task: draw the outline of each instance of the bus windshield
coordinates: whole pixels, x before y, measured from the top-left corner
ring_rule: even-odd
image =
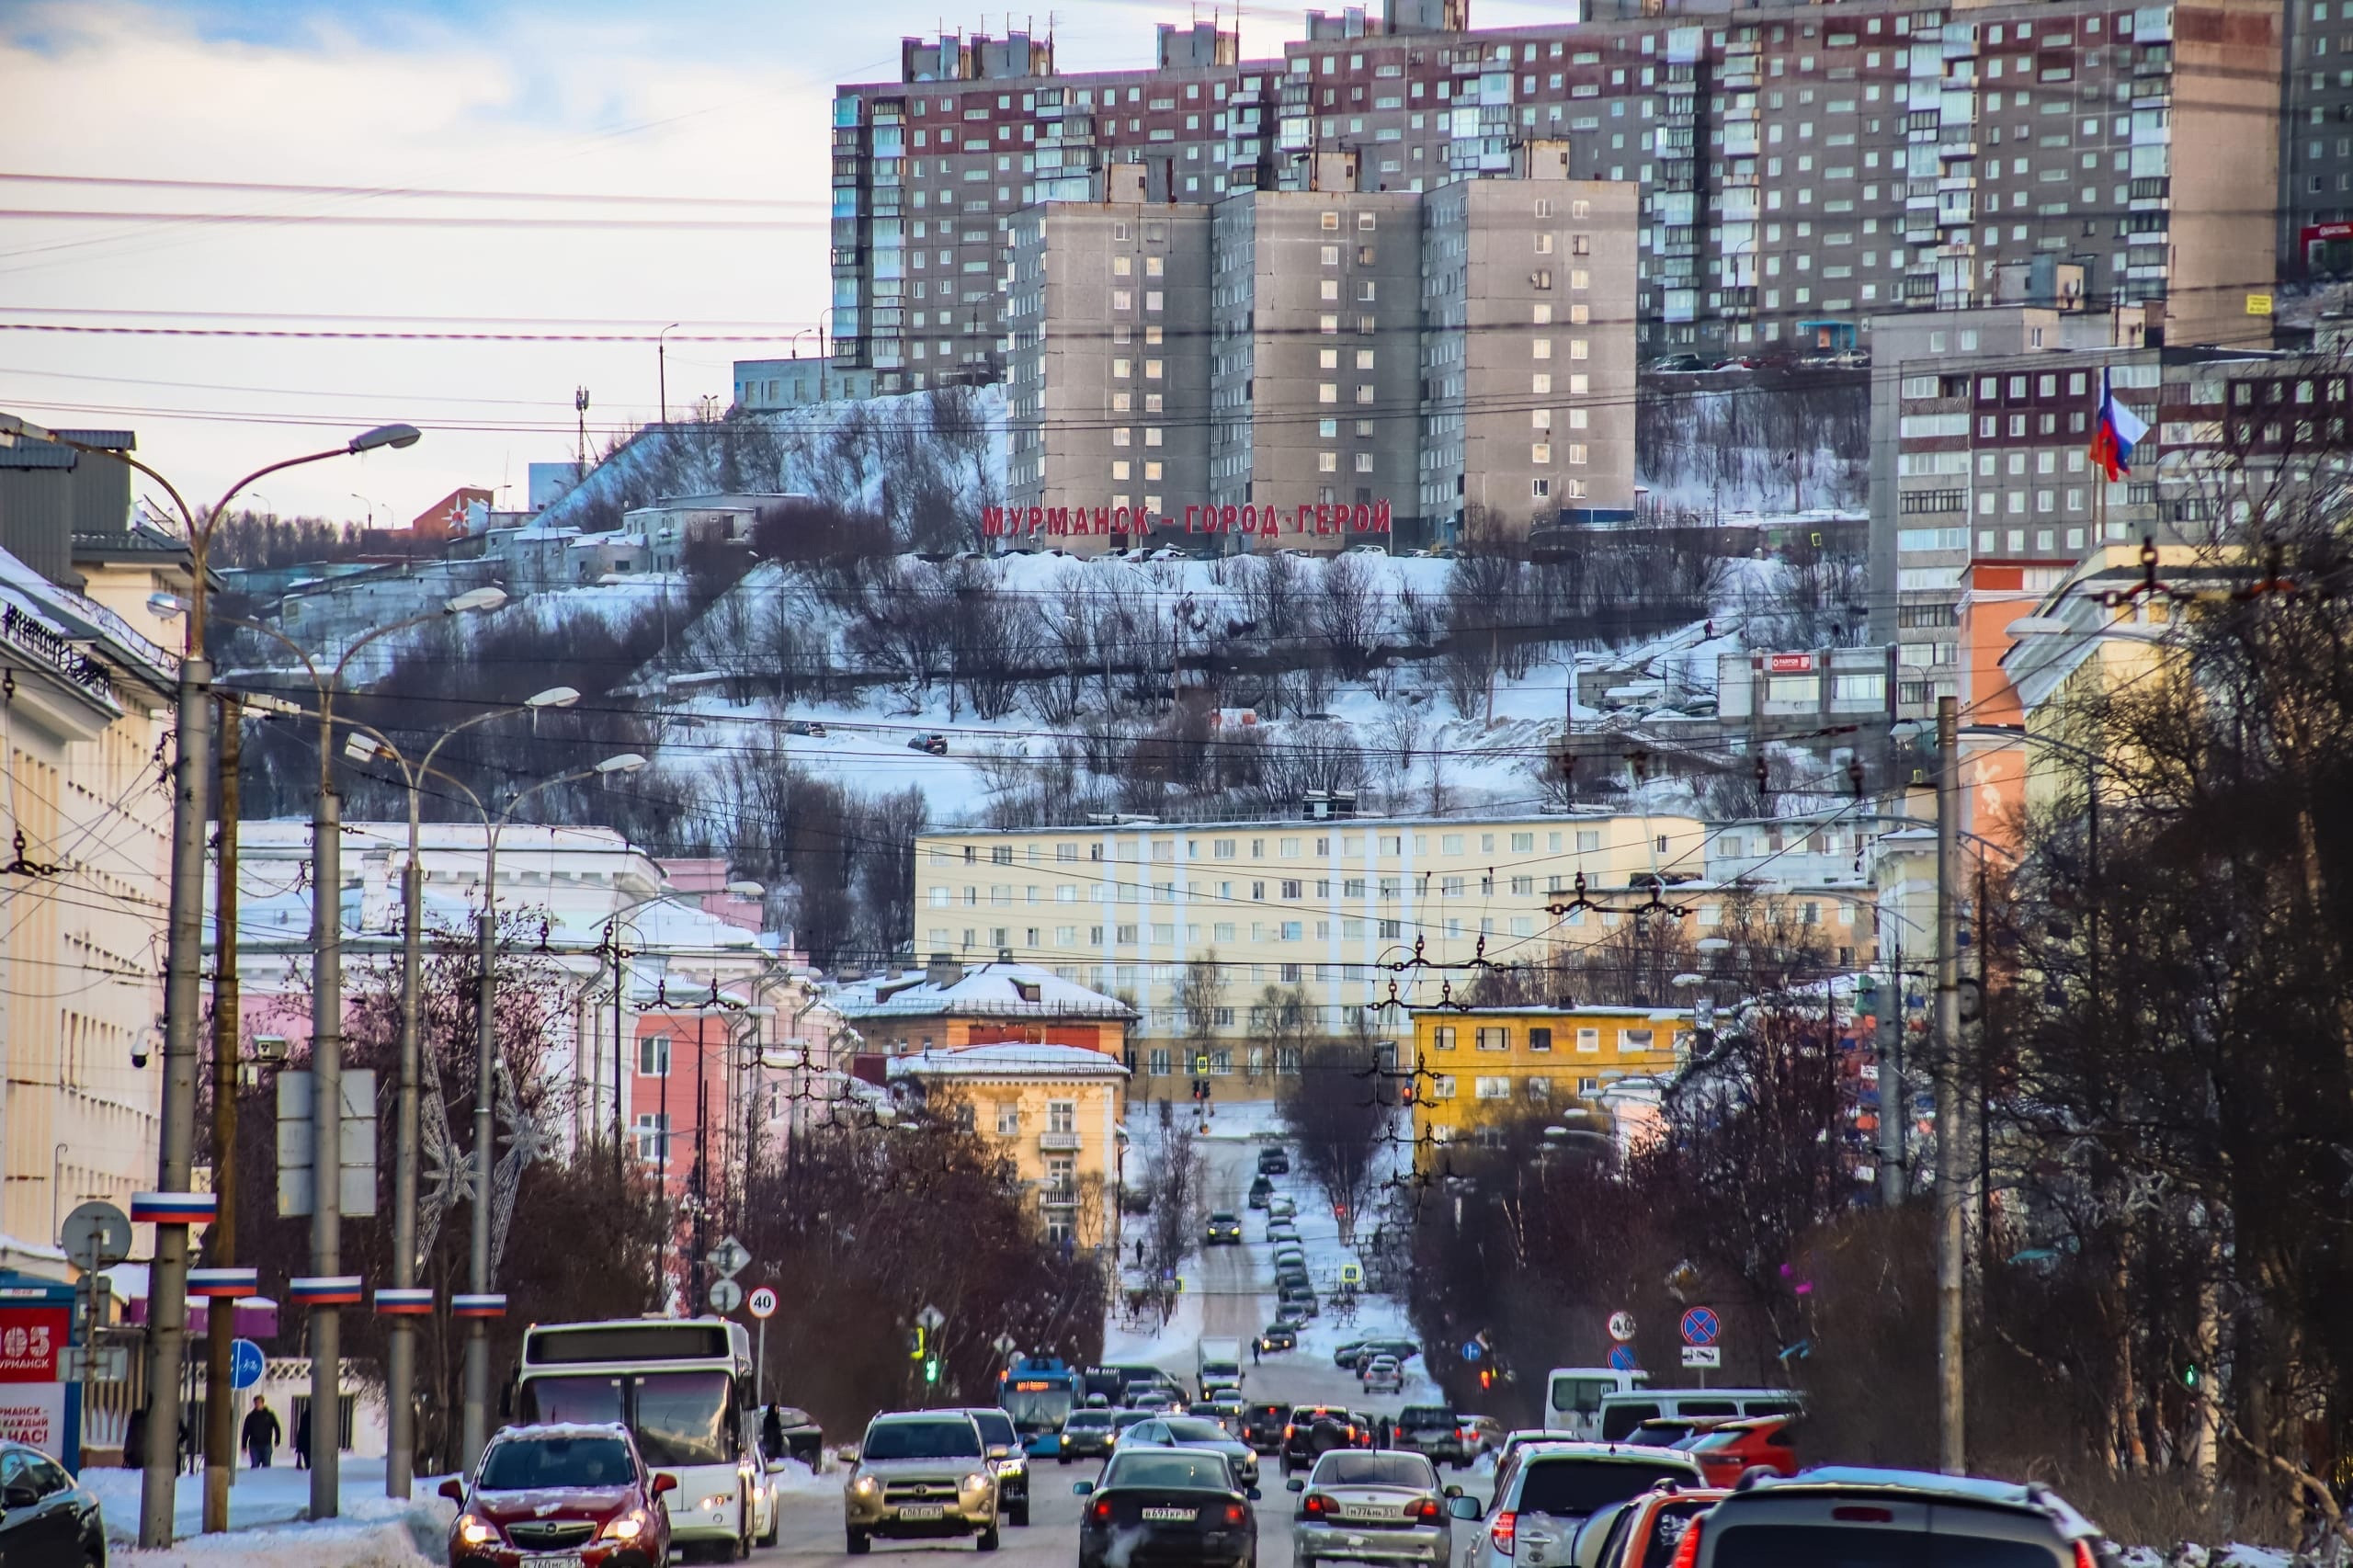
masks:
[[[1000,1403],[1018,1430],[1028,1432],[1061,1430],[1074,1403],[1073,1390],[1068,1384],[1027,1381],[1009,1383],[1002,1388]]]
[[[681,1466],[729,1463],[735,1458],[729,1437],[729,1381],[724,1373],[714,1370],[645,1374],[636,1378],[636,1419],[632,1428],[648,1464]]]
[[[570,1424],[624,1423],[626,1419],[621,1378],[611,1376],[582,1375],[529,1379],[522,1384],[520,1419],[527,1423]]]

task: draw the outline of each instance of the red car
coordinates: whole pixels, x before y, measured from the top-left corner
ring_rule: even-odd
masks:
[[[1789,1413],[1722,1422],[1677,1444],[1700,1463],[1708,1486],[1729,1488],[1749,1469],[1762,1465],[1779,1477],[1796,1475],[1798,1467],[1794,1443],[1798,1417]]]
[[[449,1540],[450,1568],[520,1568],[525,1562],[577,1562],[585,1568],[663,1568],[671,1549],[668,1514],[660,1497],[676,1487],[676,1476],[648,1471],[627,1428],[617,1424],[510,1426],[492,1437],[469,1485],[454,1478],[442,1483],[439,1493],[460,1505]]]

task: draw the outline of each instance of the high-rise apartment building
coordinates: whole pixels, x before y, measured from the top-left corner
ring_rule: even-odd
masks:
[[[1642,188],[1643,244],[1635,306],[1648,349],[1859,347],[1893,313],[1989,303],[2001,265],[2051,256],[2082,266],[2090,303],[2165,301],[2168,342],[2211,340],[2273,282],[2280,259],[2300,269],[2306,231],[2353,210],[2353,137],[2337,131],[2353,75],[2330,64],[2353,38],[2341,0],[2185,0],[2133,7],[2090,0],[1925,6],[1909,0],[1722,8],[1609,0],[1585,21],[1472,32],[1461,0],[1393,0],[1381,12],[1316,16],[1278,60],[1245,60],[1215,28],[1162,29],[1159,70],[1057,74],[1050,44],[1023,36],[906,42],[900,82],[842,85],[835,101],[835,318],[837,364],[877,370],[886,390],[1003,374],[1007,309],[1005,251],[1013,213],[1034,201],[1101,200],[1108,165],[1142,163],[1153,199],[1212,201],[1237,189],[1307,189],[1332,153],[1353,155],[1362,192],[1428,192],[1459,178],[1513,176],[1529,141],[1566,140],[1572,178],[1630,181]]]
[[[1639,187],[1631,182],[1570,180],[1567,143],[1540,141],[1527,147],[1528,178],[1450,182],[1424,198],[1422,278],[1424,417],[1418,509],[1442,531],[1460,531],[1472,508],[1508,526],[1551,523],[1557,517],[1611,520],[1631,515],[1634,488],[1635,301]]]

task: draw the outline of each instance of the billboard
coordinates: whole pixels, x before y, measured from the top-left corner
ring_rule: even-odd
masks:
[[[1147,536],[1156,531],[1193,534],[1302,535],[1389,534],[1392,530],[1392,504],[1382,500],[1370,503],[1308,503],[1287,508],[1275,506],[1187,505],[1179,514],[1156,515],[1148,508],[1124,506],[988,506],[981,514],[983,537]]]

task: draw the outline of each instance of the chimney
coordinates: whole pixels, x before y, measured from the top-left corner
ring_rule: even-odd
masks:
[[[930,955],[926,972],[927,983],[945,989],[960,983],[964,976],[963,965],[950,953],[936,952]]]

